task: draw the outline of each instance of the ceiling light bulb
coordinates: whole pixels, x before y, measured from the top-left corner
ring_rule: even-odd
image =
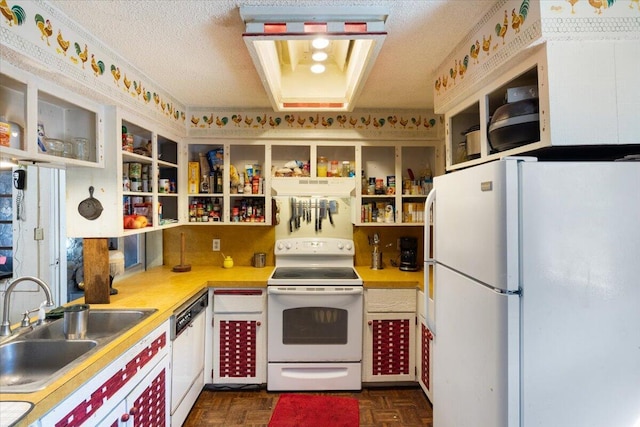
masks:
[[[325,71],[325,67],[323,64],[317,63],[310,67],[310,69],[313,73],[318,74],[322,73]]]
[[[325,38],[317,38],[312,41],[312,46],[317,49],[322,49],[326,48],[329,44],[329,40]]]
[[[328,58],[328,54],[325,52],[321,51],[317,51],[312,54],[312,59],[315,61],[319,62],[324,61]]]

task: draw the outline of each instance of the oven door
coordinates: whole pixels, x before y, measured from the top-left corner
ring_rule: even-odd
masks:
[[[363,289],[359,286],[336,287],[268,286],[268,362],[302,362],[361,361],[362,355]]]

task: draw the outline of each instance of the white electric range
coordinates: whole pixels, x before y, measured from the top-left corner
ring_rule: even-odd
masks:
[[[275,248],[275,268],[268,280],[268,367],[267,390],[361,390],[362,333],[363,329],[363,282],[354,267],[355,247],[351,239],[305,237],[276,240]]]

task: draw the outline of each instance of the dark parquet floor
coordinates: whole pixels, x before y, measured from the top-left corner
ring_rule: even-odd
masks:
[[[205,388],[200,395],[183,426],[184,427],[235,427],[239,426],[260,427],[267,427],[273,410],[281,393],[268,391],[264,389],[230,390],[218,390],[211,388]],[[317,394],[353,397],[359,400],[360,420],[360,427],[384,427],[425,426],[432,427],[432,407],[422,390],[418,387],[400,387],[396,388],[366,388],[359,392],[296,392],[300,394]]]

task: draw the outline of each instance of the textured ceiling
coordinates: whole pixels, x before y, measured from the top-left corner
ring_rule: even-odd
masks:
[[[240,6],[325,6],[335,8],[342,6],[386,6],[389,11],[386,27],[388,35],[356,106],[357,109],[391,108],[416,109],[433,108],[433,84],[435,70],[496,0],[327,0],[323,1],[285,0],[179,0],[168,1],[135,0],[49,0],[52,4],[97,37],[185,105],[227,108],[272,108],[242,38],[244,26],[239,13]]]

